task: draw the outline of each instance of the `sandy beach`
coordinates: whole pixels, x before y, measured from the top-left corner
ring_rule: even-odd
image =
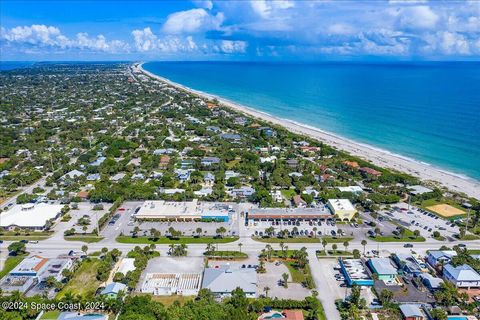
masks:
[[[428,164],[417,161],[368,145],[356,142],[328,132],[290,120],[276,117],[270,114],[266,113],[247,107],[217,96],[192,89],[157,75],[150,73],[142,68],[142,64],[139,64],[135,67],[140,71],[149,76],[191,93],[210,99],[217,99],[221,104],[238,111],[246,114],[284,127],[292,132],[308,136],[323,142],[338,149],[367,160],[376,165],[407,173],[417,177],[423,180],[441,184],[451,190],[464,193],[469,196],[480,199],[480,182],[469,178],[446,171]]]

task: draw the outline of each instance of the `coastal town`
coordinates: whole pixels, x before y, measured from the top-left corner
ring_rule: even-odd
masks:
[[[473,320],[480,317],[480,200],[475,186],[463,189],[460,183],[434,180],[447,174],[396,170],[393,165],[379,166],[388,160],[371,159],[301,131],[294,132],[275,120],[269,120],[215,97],[192,91],[144,71],[140,63],[40,63],[28,68],[0,72],[0,139],[0,319],[242,319],[316,319]]]

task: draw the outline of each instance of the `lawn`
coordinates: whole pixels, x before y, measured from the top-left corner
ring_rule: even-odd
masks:
[[[104,239],[104,237],[93,236],[85,235],[87,236],[77,235],[75,236],[65,236],[64,239],[68,241],[79,241],[89,243],[93,243],[98,242]]]
[[[282,193],[283,197],[289,200],[293,198],[296,194],[295,190],[293,189],[284,189],[286,190],[281,190],[281,195]]]
[[[305,274],[300,270],[294,267],[295,263],[294,261],[286,261],[284,263],[288,269],[290,273],[290,277],[289,282],[300,283],[304,282],[305,280]]]
[[[193,300],[196,296],[186,296],[176,295],[172,295],[170,296],[152,296],[153,300],[161,303],[165,306],[168,307],[177,301],[182,305],[189,301]]]
[[[4,264],[3,270],[0,271],[0,279],[4,277],[6,275],[20,263],[27,255],[26,253],[25,255],[11,256],[9,256],[6,260]]]
[[[328,236],[326,237],[322,237],[323,240],[324,238],[327,242],[328,243],[343,243],[347,241],[348,242],[352,241],[355,238],[351,237],[334,237]]]
[[[421,236],[415,237],[412,230],[406,229],[405,228],[405,232],[403,236],[401,237],[393,235],[388,236],[384,236],[368,237],[372,240],[378,242],[426,242],[425,238]]]
[[[240,238],[236,237],[225,237],[221,238],[207,237],[201,237],[197,238],[193,237],[181,237],[177,239],[170,239],[166,237],[162,237],[155,241],[152,240],[148,237],[137,237],[133,238],[129,236],[117,236],[116,241],[120,243],[141,244],[193,244],[221,243],[228,243],[236,241]]]
[[[343,256],[353,256],[353,253],[350,251],[340,250],[336,250],[334,253],[333,250],[327,250],[327,252],[324,251],[326,250],[319,250],[316,252],[317,256],[318,257],[322,257],[322,258],[326,257],[330,257],[332,256],[336,257]]]
[[[54,232],[40,232],[22,233],[24,232],[19,233],[12,231],[10,232],[1,232],[0,235],[0,240],[9,241],[30,240],[44,240],[49,238],[53,233]]]
[[[245,253],[238,251],[214,251],[212,252],[208,251],[210,252],[205,252],[204,255],[211,258],[211,257],[220,258],[239,258],[243,259],[248,257],[249,256]]]
[[[100,286],[101,282],[96,279],[97,270],[100,265],[102,261],[98,259],[92,258],[93,259],[83,261],[78,269],[75,271],[74,276],[57,295],[57,299],[62,298],[65,294],[69,292],[75,295],[80,295],[85,298],[93,298],[98,287]]]
[[[252,237],[253,240],[266,243],[282,243],[280,242],[289,243],[320,243],[320,238],[299,237],[287,238],[268,238],[256,237]]]

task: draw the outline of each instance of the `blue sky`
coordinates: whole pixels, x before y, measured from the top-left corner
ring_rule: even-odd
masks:
[[[352,1],[343,0],[291,1],[245,0],[235,1],[14,1],[3,0],[1,4],[0,17],[1,26],[0,37],[1,60],[251,60],[299,61],[320,60],[480,60],[480,1],[474,0],[445,1],[441,0],[386,0]]]

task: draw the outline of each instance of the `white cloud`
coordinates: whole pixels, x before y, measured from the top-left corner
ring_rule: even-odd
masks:
[[[269,18],[274,11],[283,10],[295,7],[295,4],[293,1],[283,0],[251,0],[250,5],[254,12],[263,18]]]
[[[204,8],[210,10],[213,8],[213,4],[212,1],[208,0],[194,0],[193,3],[197,6],[201,8]]]
[[[329,26],[328,28],[328,32],[332,34],[336,34],[343,35],[353,34],[355,31],[355,30],[351,25],[343,23],[336,23],[334,24]]]
[[[247,46],[246,42],[242,41],[238,41],[222,40],[217,48],[223,53],[231,54],[234,53],[244,53],[246,50]]]
[[[141,30],[136,30],[132,31],[132,36],[133,34],[135,47],[138,51],[144,52],[145,51],[149,51],[155,49],[157,46],[157,40],[158,42],[157,36],[153,34],[153,33],[149,27],[148,27]]]
[[[410,6],[402,8],[399,12],[399,23],[400,27],[407,29],[433,29],[436,25],[439,20],[439,16],[428,6]]]
[[[0,38],[3,41],[20,45],[57,48],[62,49],[71,49],[73,48],[114,53],[121,52],[128,52],[129,46],[125,42],[118,40],[108,40],[101,34],[93,38],[86,33],[78,33],[74,39],[71,39],[61,33],[61,32],[57,27],[42,25],[33,25],[29,26],[18,26],[10,29],[2,28]],[[32,48],[25,48],[26,51]]]
[[[214,16],[209,14],[205,9],[201,8],[191,9],[191,10],[176,12],[168,16],[166,21],[162,28],[163,32],[170,34],[193,33],[202,31],[213,30],[218,29],[224,20],[224,16],[221,12]]]

